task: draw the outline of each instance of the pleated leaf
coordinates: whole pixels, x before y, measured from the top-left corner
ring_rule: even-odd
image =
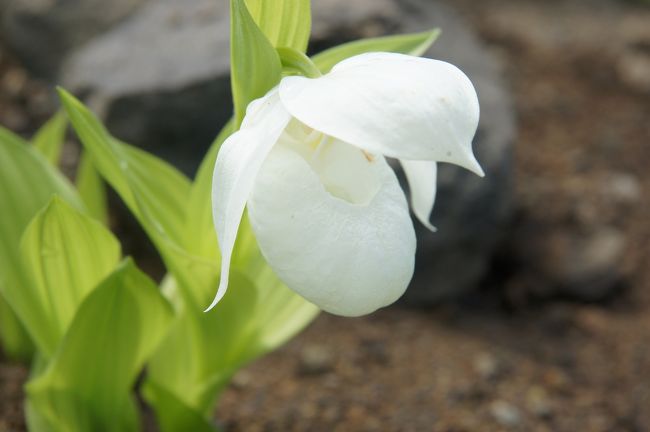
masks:
[[[58,197],[54,197],[45,209],[37,215],[26,229],[21,244],[21,254],[34,283],[28,288],[34,291],[29,297],[37,302],[30,306],[35,311],[41,311],[49,323],[50,331],[54,332],[57,344],[62,339],[80,304],[96,285],[113,271],[119,261],[121,253],[119,241],[98,222],[74,209]]]
[[[56,345],[57,337],[47,318],[39,309],[33,309],[33,305],[40,301],[29,296],[34,292],[30,287],[33,281],[20,258],[19,249],[20,239],[24,230],[35,214],[45,206],[55,193],[77,209],[83,209],[83,205],[75,190],[67,180],[40,152],[24,141],[4,128],[0,128],[0,202],[4,203],[2,216],[0,220],[0,293],[23,323],[38,349],[45,352],[51,352]]]
[[[47,424],[52,431],[116,431],[126,432],[139,430],[140,424],[132,391],[136,378],[150,354],[163,337],[172,318],[172,308],[161,295],[156,285],[131,262],[127,260],[91,293],[81,305],[62,343],[45,372],[28,383],[27,390],[31,410],[35,412],[38,422]]]
[[[246,0],[246,4],[253,19],[274,47],[287,47],[295,49],[302,52],[306,51],[311,30],[311,13],[310,0]]]
[[[77,171],[76,182],[77,189],[88,210],[89,214],[104,224],[108,224],[108,206],[106,188],[88,152],[84,151],[81,157]]]
[[[263,96],[278,83],[281,77],[281,64],[277,53],[272,44],[255,22],[248,10],[245,0],[230,0],[231,30],[231,82],[235,114],[235,123],[238,129],[244,116],[246,108],[250,102]],[[260,15],[263,9],[260,2]]]
[[[59,161],[63,145],[65,141],[65,134],[67,127],[67,120],[63,112],[58,112],[40,128],[32,139],[32,143],[48,160],[52,164],[56,166]]]

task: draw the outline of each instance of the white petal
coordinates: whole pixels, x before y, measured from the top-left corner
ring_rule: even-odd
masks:
[[[391,53],[369,53],[349,58],[336,65],[328,75],[314,79],[293,76],[284,78],[280,85],[281,101],[292,115],[310,127],[371,152],[402,159],[450,162],[484,175],[472,152],[471,143],[478,125],[479,115],[478,99],[472,83],[457,67],[445,62]]]
[[[403,168],[409,184],[412,210],[420,222],[433,232],[437,230],[430,222],[430,216],[435,201],[436,191],[437,163],[429,161],[414,161],[401,159],[400,162]]]
[[[415,236],[405,197],[393,172],[381,156],[372,158],[352,146],[334,141],[310,156],[296,151],[288,145],[278,144],[269,155],[260,172],[248,204],[249,217],[261,250],[270,266],[287,286],[328,312],[346,316],[357,316],[370,313],[397,300],[404,292],[413,274],[415,249]]]
[[[268,154],[290,120],[290,116],[279,102],[277,88],[264,97],[250,104],[240,130],[231,135],[224,143],[218,155],[214,171],[212,192],[213,216],[221,253],[221,273],[220,284],[214,300],[207,310],[215,306],[225,294],[228,284],[229,270],[232,252],[241,218],[248,198],[259,170]]]

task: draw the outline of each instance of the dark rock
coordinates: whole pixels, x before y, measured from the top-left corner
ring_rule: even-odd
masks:
[[[415,278],[405,296],[406,301],[419,304],[430,303],[461,294],[473,288],[487,272],[491,257],[502,238],[512,212],[512,147],[515,136],[515,118],[509,92],[501,78],[500,63],[477,38],[469,26],[447,7],[437,2],[411,0],[402,2],[410,9],[410,27],[400,31],[415,31],[432,25],[442,27],[443,33],[426,56],[448,61],[458,66],[470,77],[478,92],[481,106],[481,118],[474,144],[476,155],[487,175],[482,179],[460,168],[443,164],[439,168],[437,200],[431,220],[439,232],[431,234],[418,224],[418,249]]]
[[[5,40],[22,61],[32,72],[49,79],[56,79],[61,61],[67,52],[83,44],[93,37],[102,33],[130,13],[146,0],[2,0],[2,32]]]
[[[478,91],[481,107],[481,119],[474,146],[478,158],[487,175],[482,179],[458,167],[441,164],[439,171],[437,200],[432,219],[438,233],[430,233],[417,222],[418,239],[418,252],[414,279],[403,300],[413,304],[428,304],[461,294],[473,288],[486,273],[494,250],[502,238],[512,211],[512,148],[515,132],[514,112],[508,90],[501,78],[501,65],[479,40],[469,26],[451,9],[438,1],[422,0],[391,0],[351,2],[344,0],[325,0],[315,3],[312,49],[319,50],[353,39],[377,36],[384,34],[422,31],[438,26],[444,32],[426,56],[448,61],[459,66],[471,79]]]

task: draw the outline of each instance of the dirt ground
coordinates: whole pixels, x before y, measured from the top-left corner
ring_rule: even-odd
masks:
[[[650,431],[650,203],[644,200],[650,187],[650,9],[633,3],[592,0],[511,0],[459,0],[454,3],[475,26],[490,48],[503,59],[516,102],[520,135],[516,143],[516,174],[517,214],[510,236],[494,266],[495,270],[478,291],[454,303],[417,311],[396,306],[361,319],[344,319],[323,314],[314,324],[287,346],[241,371],[222,400],[216,416],[227,431],[583,431]],[[535,260],[562,245],[562,233],[591,233],[606,226],[624,233],[625,249],[616,270],[625,277],[604,299],[589,303],[543,290],[551,282]],[[0,431],[21,431],[20,387],[26,373],[21,367],[0,362]],[[6,107],[15,104],[19,113],[26,103],[0,92],[0,122],[6,124]]]

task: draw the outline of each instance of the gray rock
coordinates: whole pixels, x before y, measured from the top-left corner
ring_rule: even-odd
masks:
[[[90,42],[72,54],[63,66],[62,81],[66,87],[77,93],[86,95],[91,108],[102,115],[110,131],[123,140],[136,144],[165,158],[189,174],[195,170],[210,143],[230,116],[231,95],[229,77],[229,18],[226,3],[213,0],[158,0],[144,5],[135,13],[104,35]]]
[[[64,65],[63,83],[74,92],[86,94],[94,109],[102,113],[109,129],[119,137],[158,153],[187,172],[194,170],[212,139],[230,115],[230,91],[228,77],[228,18],[225,3],[214,0],[159,0],[144,5],[128,19],[75,52]],[[416,276],[404,299],[416,304],[429,303],[467,291],[485,275],[490,258],[501,237],[511,211],[511,146],[514,135],[514,120],[509,94],[501,78],[498,61],[478,40],[467,24],[441,2],[429,0],[320,0],[313,3],[313,36],[309,51],[314,52],[357,38],[425,30],[439,25],[443,30],[443,35],[427,55],[457,64],[468,74],[477,87],[481,103],[482,117],[475,143],[476,154],[486,172],[486,179],[481,179],[457,167],[442,166],[439,172],[439,193],[432,221],[440,230],[435,234],[429,233],[417,224],[419,238]]]
[[[58,73],[60,63],[67,52],[83,44],[93,37],[100,34],[130,13],[146,0],[2,0],[2,32],[5,40],[31,71],[49,79],[55,79]]]

